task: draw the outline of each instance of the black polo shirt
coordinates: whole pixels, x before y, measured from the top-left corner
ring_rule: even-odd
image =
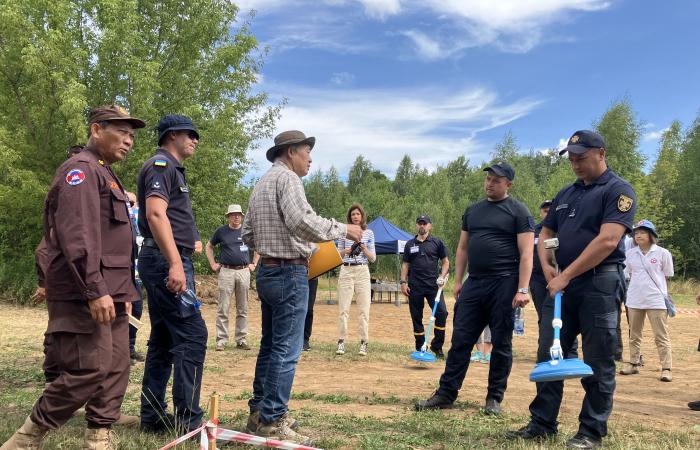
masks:
[[[462,230],[469,233],[468,246],[468,269],[470,277],[500,276],[517,274],[519,270],[520,254],[517,243],[517,234],[534,231],[534,221],[526,206],[511,197],[498,201],[482,200],[471,205],[467,208],[463,216]]]
[[[627,232],[631,230],[637,206],[636,195],[631,185],[608,168],[599,178],[587,186],[580,180],[562,189],[553,200],[549,213],[542,224],[556,233],[559,240],[559,247],[556,256],[561,270],[565,269],[581,254],[586,247],[600,232],[603,223],[616,223],[626,226]],[[601,263],[623,263],[625,258],[622,238],[617,247]]]
[[[533,261],[532,279],[536,279],[541,282],[544,282],[545,280],[544,274],[542,268],[537,249],[539,238],[540,233],[542,228],[542,223],[540,223],[535,226],[534,232],[535,234],[534,248]]]
[[[147,160],[142,167],[138,177],[137,186],[137,193],[140,210],[138,223],[141,234],[144,238],[153,238],[147,219],[147,207],[146,198],[156,196],[165,200],[168,204],[166,211],[176,244],[193,250],[195,241],[200,239],[195,225],[189,191],[185,175],[185,169],[175,157],[162,148],[158,148],[155,156]]]
[[[246,265],[250,263],[249,250],[242,240],[241,235],[242,226],[236,229],[232,229],[229,225],[225,225],[218,228],[210,240],[210,244],[214,246],[221,244],[221,250],[219,259],[219,263],[234,266]]]
[[[441,240],[430,235],[423,241],[418,240],[417,236],[407,241],[404,249],[403,258],[403,262],[409,263],[408,282],[409,286],[412,290],[433,289],[437,286],[436,281],[439,275],[439,261],[447,256],[447,252],[444,244]]]

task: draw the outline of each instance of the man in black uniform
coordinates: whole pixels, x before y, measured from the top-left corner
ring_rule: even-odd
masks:
[[[591,131],[584,130],[575,132],[568,142],[568,146],[559,154],[569,153],[568,157],[578,180],[560,191],[551,204],[552,212],[545,218],[539,240],[538,251],[550,295],[542,307],[542,323],[537,362],[550,360],[549,349],[552,344],[552,332],[544,333],[544,327],[551,327],[554,305],[552,297],[556,292],[563,291],[561,342],[562,348],[569,348],[580,332],[582,334],[584,360],[593,370],[593,375],[580,380],[586,393],[579,416],[580,426],[577,434],[566,443],[568,448],[587,449],[600,447],[602,439],[607,433],[607,420],[612,410],[615,381],[615,366],[614,357],[616,341],[617,311],[624,284],[622,236],[631,229],[636,208],[635,194],[630,184],[607,168],[605,143],[601,135]],[[519,430],[506,433],[509,438],[535,439],[555,434],[557,430],[557,419],[563,393],[563,381],[537,382],[537,395],[530,405],[531,419],[529,424]],[[556,273],[543,242],[557,235],[559,240],[557,259],[561,273]]]
[[[468,369],[472,349],[487,324],[491,330],[493,348],[489,370],[488,389],[485,405],[485,413],[500,415],[500,404],[503,398],[512,364],[512,335],[514,327],[514,308],[525,305],[529,302],[528,289],[532,268],[534,241],[534,221],[525,205],[507,195],[516,173],[506,162],[499,162],[484,169],[487,173],[485,185],[486,198],[469,206],[464,213],[461,235],[456,254],[455,283],[455,296],[457,300],[454,311],[452,345],[448,353],[445,370],[440,380],[440,386],[431,398],[416,402],[416,410],[444,408],[450,408],[456,399]],[[462,289],[462,281],[468,267],[469,275]]]
[[[192,156],[199,139],[197,130],[190,118],[178,115],[169,115],[162,118],[158,124],[159,140],[157,154],[145,162],[138,176],[138,200],[141,207],[138,222],[141,233],[144,238],[139,258],[139,271],[147,293],[151,328],[145,365],[141,401],[141,430],[151,432],[159,432],[174,428],[173,417],[166,414],[167,404],[165,400],[166,387],[174,366],[172,391],[176,424],[187,431],[199,427],[203,414],[199,404],[202,374],[207,342],[207,328],[198,308],[178,295],[187,290],[195,291],[194,272],[191,257],[198,235],[194,220],[183,160]]]
[[[439,239],[431,236],[432,225],[430,217],[426,215],[421,215],[416,219],[417,234],[414,238],[409,240],[404,247],[403,260],[400,278],[401,292],[409,298],[409,308],[412,319],[416,350],[421,350],[426,338],[423,323],[424,298],[432,310],[439,287],[445,286],[449,268],[449,261],[444,243]],[[431,351],[439,358],[444,358],[444,354],[442,349],[445,338],[445,327],[448,314],[442,293],[436,313],[434,327],[435,333],[430,346]],[[438,276],[438,260],[442,266]]]

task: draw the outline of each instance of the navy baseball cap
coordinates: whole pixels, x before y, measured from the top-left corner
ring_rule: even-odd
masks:
[[[182,115],[166,115],[158,122],[157,130],[159,134],[158,145],[160,145],[165,135],[171,131],[179,131],[184,130],[193,131],[199,140],[198,130],[189,117]]]
[[[540,204],[539,209],[546,208],[546,207],[550,207],[552,203],[552,200],[551,200],[547,199],[549,200],[545,200]]]
[[[500,177],[506,177],[508,180],[513,181],[515,177],[515,170],[508,163],[504,162],[497,162],[483,169],[483,171],[489,171],[495,174]]]
[[[594,131],[586,130],[578,130],[570,138],[566,147],[559,152],[559,156],[567,152],[578,154],[582,154],[592,149],[601,148],[606,148],[605,142],[602,136]]]
[[[421,215],[416,219],[416,223],[423,222],[428,223],[428,224],[432,223],[430,217],[427,215]]]

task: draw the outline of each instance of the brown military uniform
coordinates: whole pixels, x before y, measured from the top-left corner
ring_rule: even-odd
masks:
[[[128,322],[124,304],[137,298],[133,280],[134,239],[126,205],[127,197],[119,180],[109,167],[104,164],[90,147],[65,162],[57,171],[46,199],[44,220],[46,248],[45,282],[49,320],[46,338],[50,354],[46,358],[58,366],[61,375],[50,383],[35,405],[31,415],[32,421],[39,426],[55,429],[65,423],[78,408],[85,404],[87,422],[100,426],[110,425],[119,418],[121,405],[128,382],[129,367]],[[111,324],[99,324],[91,318],[87,301],[111,294],[114,301],[117,317]]]

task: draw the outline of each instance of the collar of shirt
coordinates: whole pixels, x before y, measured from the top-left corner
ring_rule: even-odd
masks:
[[[590,184],[586,185],[583,180],[579,179],[573,184],[578,188],[586,189],[596,185],[603,185],[607,183],[612,179],[615,174],[611,169],[607,168],[606,169],[603,174],[599,177],[591,182]]]
[[[637,244],[633,246],[634,251],[638,253],[644,257],[646,257],[658,250],[658,246],[656,244],[652,244],[649,249],[645,256],[641,249]]]
[[[179,161],[169,152],[165,149],[161,147],[160,147],[156,150],[156,154],[165,156],[169,161],[173,163],[176,168],[184,170],[185,169]]]
[[[432,235],[429,234],[426,239],[422,241],[418,239],[418,238],[419,235],[417,233],[414,237],[414,241],[418,244],[420,244],[426,242],[427,242],[433,239]]]

